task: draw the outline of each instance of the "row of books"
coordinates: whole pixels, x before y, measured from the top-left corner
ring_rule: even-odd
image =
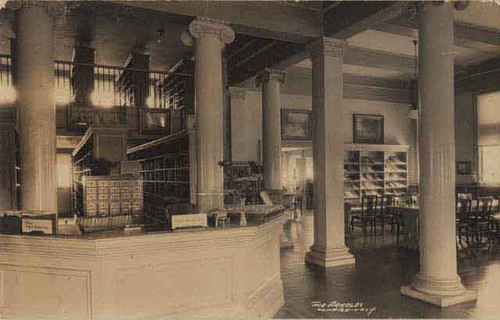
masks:
[[[95,217],[81,217],[77,218],[77,224],[86,227],[97,227],[120,226],[124,226],[131,225],[133,221],[132,215],[121,215],[117,216]]]
[[[189,167],[189,158],[187,154],[182,154],[180,155],[174,154],[160,158],[147,160],[142,161],[142,167],[144,171],[155,170],[160,170],[170,168]]]
[[[406,186],[406,184],[401,182],[393,181],[389,181],[391,182],[386,182],[385,185],[387,188],[405,188]]]

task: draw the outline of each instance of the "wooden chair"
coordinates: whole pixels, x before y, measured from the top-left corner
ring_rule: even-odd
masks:
[[[396,196],[390,195],[392,196],[384,196],[384,205],[383,209],[384,209],[383,213],[384,225],[386,224],[391,226],[391,230],[392,232],[396,231],[396,238],[398,244],[399,242],[399,238],[404,226],[404,221],[403,217],[401,213],[398,209],[398,205],[406,204],[406,196]]]
[[[370,232],[374,231],[376,236],[376,226],[381,225],[383,230],[384,223],[382,213],[382,197],[375,195],[362,195],[361,210],[359,213],[351,213],[351,219],[350,223],[352,232],[355,227],[360,227],[363,231],[363,235],[367,235],[367,227],[370,226]]]
[[[486,237],[487,244],[490,244],[491,237],[492,223],[493,223],[492,216],[492,211],[493,197],[478,197],[475,201],[476,205],[470,216],[468,220],[468,227],[471,233],[472,233],[471,238],[477,243],[475,244],[481,245],[484,237]]]
[[[460,245],[463,247],[462,239],[465,237],[466,243],[469,247],[469,219],[471,218],[472,202],[472,196],[462,197],[457,195],[456,206],[456,224],[457,242],[457,246]]]

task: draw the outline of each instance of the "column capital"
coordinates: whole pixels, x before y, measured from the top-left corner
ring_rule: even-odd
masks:
[[[234,99],[245,100],[246,96],[246,91],[244,88],[232,87],[229,90],[231,99]]]
[[[412,1],[414,2],[409,2],[403,7],[402,11],[402,15],[407,21],[411,21],[415,20],[419,18],[423,9],[423,7],[426,2],[422,1]],[[467,8],[469,4],[469,0],[458,0],[451,2],[455,10],[459,11],[463,11]],[[429,2],[426,3],[434,6],[440,6],[444,4],[449,1],[443,0]]]
[[[257,75],[256,80],[256,85],[258,86],[264,82],[276,81],[277,82],[284,83],[286,80],[286,72],[283,70],[266,68]]]
[[[47,13],[52,13],[52,7],[50,3],[50,2],[39,0],[17,0],[15,1],[8,1],[6,5],[7,8],[14,11],[20,10],[24,8],[28,8],[35,7],[43,8],[45,9]]]
[[[320,38],[307,46],[312,55],[323,55],[335,57],[344,57],[347,46],[347,44],[345,40],[327,37],[320,37]]]
[[[191,36],[196,39],[202,38],[206,36],[212,36],[219,37],[223,44],[228,44],[234,41],[235,35],[234,31],[232,28],[222,21],[217,20],[204,17],[199,17],[192,21],[189,25],[188,29]]]

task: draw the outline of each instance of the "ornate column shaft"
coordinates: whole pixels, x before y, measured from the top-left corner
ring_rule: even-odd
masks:
[[[234,32],[228,25],[212,20],[198,18],[189,24],[189,32],[195,40],[195,106],[197,117],[197,204],[199,212],[206,212],[211,209],[223,206],[223,172],[218,163],[223,160],[223,103],[222,88],[223,84],[222,77],[222,49],[225,44],[231,43],[234,39]]]
[[[419,43],[419,90],[421,105],[419,125],[420,201],[420,271],[412,286],[402,287],[401,293],[443,307],[476,299],[476,294],[465,290],[457,273],[456,250],[455,209],[455,154],[454,131],[454,68],[453,3],[442,3],[438,5],[429,2],[421,5],[420,10]]]
[[[296,158],[296,167],[297,177],[296,186],[300,188],[301,192],[305,193],[306,178],[307,162],[305,157],[298,157],[300,158]]]
[[[311,46],[312,62],[313,145],[314,181],[314,242],[306,256],[306,262],[312,263],[325,267],[354,264],[355,260],[345,245],[344,234],[344,189],[343,166],[343,152],[344,147],[343,134],[344,123],[343,116],[343,83],[342,68],[345,45],[344,41],[323,37]]]
[[[16,188],[15,183],[15,119],[0,119],[0,210],[7,209],[15,209],[16,204],[15,197]]]
[[[18,43],[18,87],[19,95],[18,118],[21,166],[21,197],[22,209],[31,210],[57,211],[56,149],[56,123],[54,89],[53,29],[53,20],[42,4],[24,3],[17,13],[18,23],[17,33]]]
[[[231,159],[234,161],[258,161],[259,147],[257,137],[252,141],[248,141],[248,133],[255,129],[248,120],[247,114],[249,110],[245,107],[246,92],[244,88],[231,87],[230,90],[231,121]]]
[[[283,184],[285,188],[289,188],[290,184],[289,177],[289,162],[290,154],[289,156],[288,152],[283,152],[282,155],[282,178]]]
[[[281,192],[282,188],[281,159],[281,113],[280,90],[280,86],[285,80],[285,72],[280,70],[267,69],[258,76],[257,81],[262,87],[262,134],[263,174],[264,189]]]

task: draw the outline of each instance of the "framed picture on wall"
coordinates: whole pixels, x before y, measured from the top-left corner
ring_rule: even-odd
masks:
[[[353,133],[354,143],[377,144],[384,144],[384,117],[380,115],[353,114]]]
[[[312,139],[312,112],[307,110],[293,109],[282,109],[281,114],[281,131],[283,140],[308,140]]]
[[[460,175],[468,175],[472,174],[472,169],[471,162],[469,161],[458,161],[456,164],[456,173]]]
[[[165,110],[161,109],[142,109],[140,115],[140,127],[142,133],[159,133],[157,132],[166,133],[170,133],[170,121],[169,112]]]

